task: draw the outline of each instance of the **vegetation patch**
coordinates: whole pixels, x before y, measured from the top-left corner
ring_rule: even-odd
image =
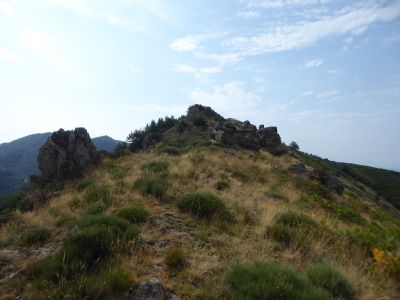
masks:
[[[34,228],[29,228],[27,229],[20,235],[19,242],[21,245],[26,246],[39,245],[43,244],[51,238],[51,232],[48,228],[40,227],[32,227]]]
[[[137,189],[143,194],[146,195],[150,195],[160,199],[164,199],[169,185],[169,181],[165,179],[154,177],[140,177],[135,181],[134,186]]]
[[[216,189],[221,191],[226,190],[230,188],[230,183],[226,180],[220,180],[216,182],[215,187]]]
[[[178,200],[177,205],[182,211],[195,215],[201,218],[210,219],[213,217],[222,213],[226,210],[223,200],[219,197],[211,193],[207,192],[196,192],[192,193],[189,193],[183,196]]]
[[[98,260],[107,257],[119,249],[123,249],[129,241],[135,240],[138,238],[140,231],[138,227],[121,218],[114,216],[97,215],[95,216],[87,216],[82,218],[74,223],[71,228],[65,239],[63,247],[61,251],[64,262],[68,264],[73,264],[77,262],[82,263],[82,266],[89,267]]]
[[[307,271],[307,276],[313,285],[319,288],[327,290],[333,296],[337,299],[341,299],[350,300],[355,299],[355,290],[348,280],[344,277],[342,273],[335,269],[331,266],[325,263],[319,263],[310,267]]]
[[[150,218],[150,214],[148,210],[146,209],[141,205],[134,205],[132,206],[120,209],[116,214],[117,216],[126,220],[130,222],[130,223],[134,223],[136,224],[146,222]]]
[[[159,160],[155,161],[152,161],[141,166],[141,170],[147,172],[158,174],[166,173],[169,174],[169,161],[165,160]]]
[[[272,224],[267,227],[266,236],[269,237],[278,242],[285,247],[291,246],[298,247],[305,247],[309,244],[310,240],[311,232],[314,236],[318,231],[319,227],[317,223],[307,216],[303,214],[299,214],[292,212],[286,212],[277,215],[273,220]]]
[[[181,248],[171,248],[167,253],[164,259],[165,264],[169,267],[173,269],[178,270],[183,269],[186,263],[186,256]]]
[[[235,265],[227,277],[227,281],[230,286],[232,291],[232,295],[234,299],[246,299],[250,300],[263,299],[285,300],[290,299],[306,300],[335,299],[327,290],[314,286],[306,277],[298,272],[288,264],[271,261],[267,262],[257,262],[251,265]]]
[[[109,188],[105,186],[94,185],[90,185],[85,192],[84,197],[84,201],[87,203],[103,202],[103,203],[107,205],[107,206],[111,204],[112,201],[112,197],[111,192]]]

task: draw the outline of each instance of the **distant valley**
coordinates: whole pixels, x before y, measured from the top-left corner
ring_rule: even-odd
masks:
[[[4,143],[0,144],[0,196],[16,191],[25,184],[30,175],[38,172],[38,168],[36,159],[40,148],[52,133],[48,132],[29,135],[8,143]],[[101,136],[92,139],[97,149],[109,152],[113,152],[120,141],[115,140],[108,136]]]

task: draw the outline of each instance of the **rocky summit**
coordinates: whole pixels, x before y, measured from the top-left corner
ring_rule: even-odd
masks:
[[[76,128],[75,130],[67,131],[61,129],[51,135],[40,149],[37,161],[42,174],[42,177],[47,180],[51,180],[57,178],[72,178],[81,175],[84,170],[90,166],[95,165],[99,159],[99,155],[86,129],[84,128]]]

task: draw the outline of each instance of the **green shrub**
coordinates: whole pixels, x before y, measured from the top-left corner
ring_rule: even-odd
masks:
[[[140,223],[145,222],[149,219],[150,215],[149,211],[145,209],[142,205],[136,205],[129,207],[120,209],[116,214],[119,217],[129,221],[131,223]]]
[[[81,199],[77,198],[74,198],[68,202],[68,205],[70,209],[76,209],[82,207],[83,203],[82,203]]]
[[[197,165],[203,162],[205,158],[203,154],[196,152],[197,153],[193,153],[189,158],[191,162],[195,165]]]
[[[101,215],[93,216],[89,215],[82,218],[74,223],[71,227],[64,241],[64,244],[61,250],[61,255],[62,259],[66,264],[73,265],[81,265],[88,268],[98,260],[110,256],[113,252],[125,247],[128,241],[137,239],[140,232],[139,228],[125,220],[115,216],[109,216]]]
[[[333,299],[328,292],[320,288],[314,286],[302,275],[287,264],[270,261],[268,262],[257,262],[251,265],[236,265],[228,275],[227,280],[233,292],[233,299],[246,299],[251,300],[262,299],[287,300],[291,299],[304,300],[314,300]]]
[[[168,180],[154,177],[140,177],[135,181],[134,186],[137,189],[143,194],[150,195],[160,199],[163,199],[165,195],[168,188],[169,183]]]
[[[201,218],[209,219],[218,214],[219,214],[225,210],[225,206],[221,198],[211,193],[207,192],[196,192],[190,193],[185,195],[178,200],[177,204],[180,209],[185,212],[191,213]]]
[[[217,190],[226,190],[230,188],[230,183],[228,181],[224,180],[220,180],[216,182],[215,186]]]
[[[186,258],[184,252],[179,248],[173,248],[168,251],[165,257],[164,261],[167,266],[174,269],[182,269],[184,266],[186,262]]]
[[[342,274],[338,271],[329,265],[324,263],[319,263],[307,269],[307,276],[313,285],[320,288],[327,290],[336,298],[350,300],[355,299],[355,290],[352,286]]]
[[[166,153],[170,155],[180,155],[190,150],[190,147],[182,147],[170,145],[164,145],[160,147],[159,146],[158,151],[161,152]]]
[[[84,196],[84,200],[86,203],[90,203],[99,202],[101,201],[108,206],[109,205],[110,205],[112,201],[112,197],[111,192],[109,188],[105,186],[91,185],[86,191]]]
[[[85,214],[92,215],[100,214],[101,213],[107,208],[106,204],[105,204],[101,201],[102,202],[91,203],[86,207]]]
[[[384,228],[380,226],[376,223],[371,223],[360,226],[354,226],[350,229],[345,232],[351,241],[367,249],[377,248],[388,251],[394,251],[398,245],[398,241],[400,240],[400,228]]]
[[[284,196],[282,192],[278,191],[271,191],[266,194],[266,195],[271,198],[279,200],[288,200],[286,196],[285,195]]]
[[[88,179],[85,178],[85,179],[80,180],[76,185],[76,189],[79,193],[80,192],[91,186],[93,186],[95,184],[92,180]]]
[[[16,214],[15,215],[15,211],[7,208],[0,212],[0,224],[2,224],[6,223],[14,218]]]
[[[169,171],[169,162],[166,160],[159,160],[157,161],[153,161],[142,165],[141,168],[142,171],[145,171],[153,173],[165,173]]]
[[[82,298],[95,299],[103,299],[111,297],[109,296],[114,296],[126,291],[129,289],[133,281],[132,275],[121,267],[117,266],[109,269],[105,271],[98,274],[90,275],[85,276],[83,282],[82,290],[78,292]]]
[[[312,219],[305,215],[293,213],[294,212],[285,212],[277,215],[274,219],[271,225],[270,224],[267,228],[266,236],[271,238],[278,242],[283,246],[287,247],[289,246],[300,247],[304,247],[308,245],[310,240],[310,235],[311,233],[315,234],[318,228],[318,224],[313,221]]]
[[[196,126],[201,127],[207,126],[207,121],[202,117],[195,117],[193,120],[193,124]]]
[[[21,244],[25,246],[29,246],[33,245],[42,244],[49,240],[51,236],[51,232],[49,229],[42,227],[34,227],[32,228],[27,229],[21,234],[20,239],[20,244]]]

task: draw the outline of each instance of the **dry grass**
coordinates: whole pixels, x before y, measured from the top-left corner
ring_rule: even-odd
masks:
[[[296,203],[302,194],[291,181],[290,175],[279,170],[284,170],[295,161],[291,156],[275,157],[266,152],[237,151],[203,148],[195,151],[201,151],[202,159],[193,159],[193,151],[179,156],[158,155],[150,153],[140,153],[112,160],[105,160],[102,167],[88,175],[88,178],[100,186],[109,188],[112,201],[103,213],[112,214],[121,208],[136,204],[142,204],[151,213],[150,221],[142,225],[142,244],[134,253],[121,256],[122,266],[131,271],[136,282],[140,282],[156,277],[160,278],[168,289],[179,295],[184,299],[213,299],[230,298],[229,288],[224,281],[225,275],[234,263],[250,263],[257,260],[275,259],[290,262],[302,270],[319,259],[323,259],[341,269],[358,290],[360,299],[390,299],[398,296],[391,281],[380,282],[374,278],[371,263],[358,248],[351,248],[344,237],[323,238],[313,241],[308,253],[297,249],[290,248],[278,251],[276,242],[265,237],[265,231],[277,214],[288,211],[304,212]],[[67,231],[67,222],[62,225],[60,219],[71,220],[84,213],[84,207],[71,207],[71,201],[84,198],[85,190],[78,192],[72,182],[60,195],[50,200],[45,206],[28,213],[18,213],[16,219],[0,228],[0,239],[7,241],[24,227],[37,226],[47,227],[55,231],[50,242],[60,246]],[[195,191],[210,191],[222,197],[229,210],[234,213],[238,222],[227,224],[216,221],[201,221],[179,211],[174,203],[177,198],[186,193]],[[160,201],[153,197],[141,195],[133,186],[136,179],[142,175],[141,164],[162,158],[170,162],[170,183],[167,193],[168,197],[167,201]],[[331,217],[323,208],[317,208],[307,212],[313,220],[334,232],[339,232],[349,226]],[[168,250],[179,246],[187,255],[187,264],[181,271],[171,271],[165,264],[163,259]],[[24,284],[17,285],[18,289],[7,283],[2,282],[0,288],[6,287],[10,294],[14,296],[21,294],[29,297],[31,286]],[[214,184],[221,179],[230,180],[230,189],[218,191]],[[21,268],[27,265],[32,258],[28,256],[20,259],[17,265]],[[348,201],[343,198],[335,198],[334,201]],[[276,199],[270,195],[281,195],[281,199]]]

